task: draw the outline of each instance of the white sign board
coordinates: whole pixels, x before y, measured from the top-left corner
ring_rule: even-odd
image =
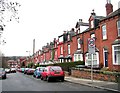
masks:
[[[93,38],[88,38],[88,52],[91,54],[95,54],[95,39]]]

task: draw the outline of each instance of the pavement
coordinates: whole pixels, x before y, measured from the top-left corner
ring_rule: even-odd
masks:
[[[92,87],[98,88],[111,91],[118,92],[120,93],[120,83],[111,82],[105,81],[93,80],[93,81],[89,79],[76,78],[76,77],[69,76],[65,76],[65,81],[66,81],[79,84]]]

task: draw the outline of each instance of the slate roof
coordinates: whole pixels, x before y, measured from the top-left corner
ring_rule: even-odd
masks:
[[[105,18],[104,16],[95,16],[95,19],[97,19],[101,20]]]

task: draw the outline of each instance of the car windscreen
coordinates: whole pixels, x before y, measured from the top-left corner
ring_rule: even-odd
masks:
[[[41,67],[37,69],[40,71],[44,71],[42,70],[46,67]]]
[[[4,68],[0,68],[0,71],[4,71]]]
[[[61,67],[51,67],[50,70],[53,71],[61,71],[62,70]]]

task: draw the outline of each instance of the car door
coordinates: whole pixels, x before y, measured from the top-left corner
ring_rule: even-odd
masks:
[[[36,76],[37,69],[35,69],[34,74]]]
[[[43,71],[43,75],[42,75],[44,79],[46,78],[47,74],[47,69],[46,67]]]

